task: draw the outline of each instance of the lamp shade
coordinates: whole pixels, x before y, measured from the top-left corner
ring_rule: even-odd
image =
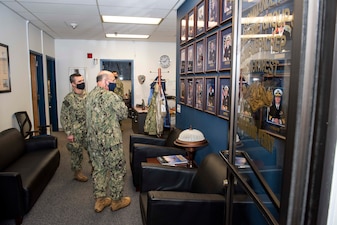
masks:
[[[174,141],[175,145],[186,148],[188,159],[188,167],[191,168],[193,167],[194,155],[195,152],[198,147],[201,147],[207,144],[207,141],[204,136],[203,133],[198,130],[190,128],[181,132],[176,140]]]
[[[198,130],[190,128],[181,132],[177,139],[176,138],[175,144],[182,147],[200,147],[208,143],[204,136],[203,133]]]
[[[194,129],[190,128],[181,132],[178,138],[178,141],[187,142],[198,142],[206,140],[203,134],[201,131]]]

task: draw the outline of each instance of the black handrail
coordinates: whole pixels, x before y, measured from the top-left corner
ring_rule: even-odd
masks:
[[[259,198],[252,188],[250,186],[239,172],[235,166],[229,162],[225,155],[220,153],[220,155],[224,160],[228,167],[228,168],[233,175],[237,178],[239,182],[243,187],[247,193],[253,200],[256,204],[258,208],[263,215],[266,219],[269,225],[279,225],[278,221],[276,220],[269,210]],[[250,158],[248,156],[249,160],[247,160],[249,163]],[[245,159],[247,155],[244,155]],[[253,166],[253,164],[250,160],[250,162]],[[254,170],[254,169],[252,166],[251,168]]]

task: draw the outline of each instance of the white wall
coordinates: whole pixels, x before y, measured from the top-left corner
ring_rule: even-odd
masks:
[[[166,94],[175,96],[176,92],[176,43],[154,42],[116,41],[111,40],[107,41],[77,40],[61,40],[57,39],[55,43],[56,69],[57,78],[58,108],[60,112],[63,99],[69,91],[69,68],[77,67],[86,69],[86,83],[89,92],[96,84],[96,76],[100,70],[100,63],[95,65],[92,59],[87,59],[87,53],[92,53],[94,58],[100,59],[123,60],[134,60],[134,73],[132,78],[134,91],[134,104],[141,104],[142,98],[147,102],[150,90],[150,83],[154,80],[158,73],[159,63],[160,56],[164,54],[169,55],[171,60],[171,66],[166,69],[162,69],[162,77],[166,79]],[[142,74],[146,76],[146,81],[140,86],[137,76]]]
[[[0,36],[0,43],[8,45],[9,49],[10,70],[11,88],[11,92],[4,93],[0,93],[0,131],[12,127],[19,128],[13,114],[17,111],[27,111],[32,119],[33,115],[32,110],[30,76],[29,54],[30,46],[37,52],[42,54],[42,53],[45,46],[49,56],[54,57],[54,41],[49,37],[45,35],[40,31],[4,6],[0,4],[0,25],[1,29]],[[44,47],[42,46],[43,40],[45,42]],[[46,116],[49,121],[49,114]]]

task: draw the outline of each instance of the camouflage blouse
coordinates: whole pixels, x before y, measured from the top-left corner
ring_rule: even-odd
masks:
[[[85,132],[86,130],[86,115],[85,111],[86,99],[87,95],[85,91],[83,91],[85,92],[81,95],[71,92],[65,96],[65,97],[62,104],[61,111],[60,122],[62,126],[63,129],[67,135],[74,135]]]
[[[119,121],[127,118],[128,112],[128,108],[120,97],[113,92],[105,90],[104,88],[97,86],[88,94],[87,99],[86,111],[87,115],[87,139],[89,147],[88,150],[108,149],[118,144],[122,144],[122,135]]]

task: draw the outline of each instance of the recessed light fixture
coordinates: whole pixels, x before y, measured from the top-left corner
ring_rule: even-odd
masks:
[[[106,37],[109,38],[123,38],[138,39],[145,39],[149,38],[149,35],[144,35],[128,34],[115,34],[117,33],[111,34],[112,33],[108,34],[110,33],[106,34]]]
[[[103,22],[116,23],[125,23],[142,24],[146,24],[155,25],[159,24],[162,20],[162,18],[158,18],[142,17],[135,17],[117,16],[106,16],[102,15],[102,20]]]

